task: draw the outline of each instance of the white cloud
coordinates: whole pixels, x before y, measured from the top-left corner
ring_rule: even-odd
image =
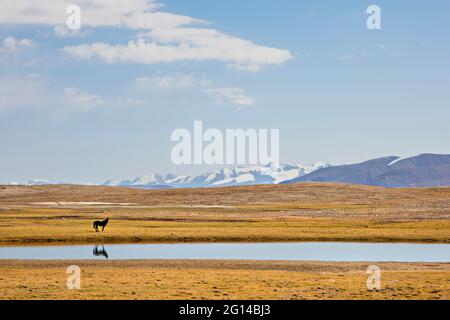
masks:
[[[154,30],[148,33],[149,39],[141,38],[135,41],[129,41],[127,45],[113,45],[105,43],[96,43],[65,47],[63,50],[67,53],[82,59],[97,57],[109,63],[121,62],[130,63],[152,64],[166,62],[194,60],[194,61],[215,60],[227,62],[229,66],[248,71],[259,71],[262,66],[273,64],[278,65],[293,58],[288,50],[284,50],[256,45],[253,42],[230,36],[213,29],[185,28]]]
[[[144,77],[139,77],[135,79],[134,86],[140,92],[149,92],[150,89],[154,88],[158,88],[166,90],[189,89],[191,90],[189,92],[194,94],[198,93],[205,94],[217,104],[232,104],[240,106],[251,106],[257,103],[256,99],[248,95],[244,89],[240,88],[223,87],[217,88],[213,83],[213,82],[203,77],[196,76],[192,73],[188,74],[178,73],[174,74],[161,74]]]
[[[34,40],[25,38],[21,39],[16,39],[16,38],[12,36],[7,36],[3,41],[2,49],[5,51],[15,51],[28,48],[32,48],[36,46],[36,44]]]
[[[165,75],[156,75],[148,77],[140,77],[136,78],[136,82],[139,86],[143,86],[145,87],[150,86],[154,86],[165,89],[176,89],[198,87],[208,87],[211,83],[210,81],[204,78],[196,78],[193,74],[189,74],[175,73],[177,74]]]
[[[42,75],[34,73],[30,73],[21,77],[9,76],[0,76],[0,117],[3,112],[8,112],[16,110],[45,110],[49,112],[55,113],[71,111],[89,111],[95,108],[106,106],[113,108],[141,106],[145,105],[146,101],[141,99],[137,99],[132,97],[126,98],[120,95],[113,97],[103,97],[97,94],[90,93],[76,87],[65,87],[61,93],[61,88],[55,88],[50,86],[46,77]]]
[[[69,0],[2,0],[2,9],[0,12],[0,23],[11,24],[40,24],[57,26],[58,25],[65,25],[68,15],[66,11],[69,5],[77,4],[81,10],[81,20],[82,26],[99,27],[124,27],[132,29],[148,29],[164,27],[175,27],[197,23],[203,23],[203,21],[186,16],[155,11],[162,6],[152,1],[144,0],[79,0],[75,1]]]
[[[241,106],[251,106],[256,104],[257,100],[250,96],[248,96],[245,90],[241,88],[217,88],[215,89],[209,89],[204,91],[218,104],[230,103]]]
[[[230,63],[230,65],[239,69],[253,71],[258,71],[261,66],[268,64],[281,64],[291,59],[292,55],[288,50],[284,50],[257,45],[250,41],[231,36],[214,29],[198,28],[185,28],[167,29],[154,29],[147,33],[148,38],[157,43],[167,46],[178,47],[181,55],[184,55],[188,59],[222,60]]]
[[[70,104],[75,107],[82,109],[90,109],[90,108],[102,105],[104,103],[104,99],[97,95],[88,93],[77,88],[73,87],[64,88],[64,99]]]
[[[75,30],[68,29],[65,25],[58,25],[54,27],[54,33],[56,37],[61,38],[72,38],[85,36],[89,33],[85,31],[81,31],[77,29]]]
[[[279,65],[293,58],[288,50],[258,45],[250,41],[226,34],[217,30],[198,26],[208,24],[205,20],[183,15],[169,13],[160,11],[161,5],[153,1],[141,0],[79,0],[75,2],[81,8],[81,28],[88,27],[116,27],[140,30],[139,37],[136,41],[131,41],[126,44],[90,43],[65,47],[62,51],[82,59],[97,57],[109,63],[121,62],[126,63],[152,64],[156,63],[180,61],[202,61],[206,60],[221,61],[236,69],[256,72],[266,65]],[[3,8],[0,12],[0,24],[41,24],[54,26],[55,36],[62,37],[78,35],[79,33],[70,32],[64,27],[69,16],[66,12],[68,6],[74,3],[70,0],[3,0]]]

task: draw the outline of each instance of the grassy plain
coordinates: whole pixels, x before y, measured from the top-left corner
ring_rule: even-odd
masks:
[[[171,299],[323,299],[450,299],[450,264],[379,263],[382,273],[380,291],[368,291],[366,284],[368,263],[298,262],[272,261],[160,261],[156,260],[138,261],[0,261],[0,299],[148,299],[152,300]],[[81,267],[81,290],[68,290],[66,284],[67,277],[66,268],[73,264]]]
[[[387,189],[364,186],[329,184],[299,184],[275,186],[269,185],[229,188],[157,190],[143,190],[123,188],[86,186],[0,186],[0,245],[31,244],[170,242],[203,242],[248,241],[253,242],[276,241],[306,241],[439,242],[443,243],[450,242],[450,188],[410,189]],[[91,221],[110,217],[110,224],[104,233],[94,233]]]

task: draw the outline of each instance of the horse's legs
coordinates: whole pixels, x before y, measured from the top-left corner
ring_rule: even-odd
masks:
[[[102,228],[102,233],[104,230],[106,225],[103,225]]]

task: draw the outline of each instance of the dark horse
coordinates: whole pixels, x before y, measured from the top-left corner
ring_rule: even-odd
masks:
[[[109,218],[104,219],[106,220],[100,221],[94,221],[93,225],[93,229],[94,228],[96,232],[99,232],[99,227],[102,227],[102,232],[103,232],[107,224],[108,224]]]

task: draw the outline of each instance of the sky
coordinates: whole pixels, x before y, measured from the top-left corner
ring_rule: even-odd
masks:
[[[425,152],[450,154],[450,3],[446,0],[427,1],[357,0],[337,1],[257,0],[242,1],[172,0],[151,1],[143,0],[44,0],[40,1],[2,0],[0,4],[0,183],[38,179],[79,183],[97,183],[112,179],[126,179],[154,172],[162,173],[193,174],[217,169],[203,165],[174,165],[170,157],[172,147],[171,134],[177,128],[193,129],[194,120],[202,120],[204,128],[280,129],[280,162],[312,163],[325,162],[333,164],[353,163],[388,155],[407,156]],[[368,30],[366,9],[373,4],[381,8],[381,30]],[[75,3],[81,10],[81,29],[67,29],[67,7]]]

